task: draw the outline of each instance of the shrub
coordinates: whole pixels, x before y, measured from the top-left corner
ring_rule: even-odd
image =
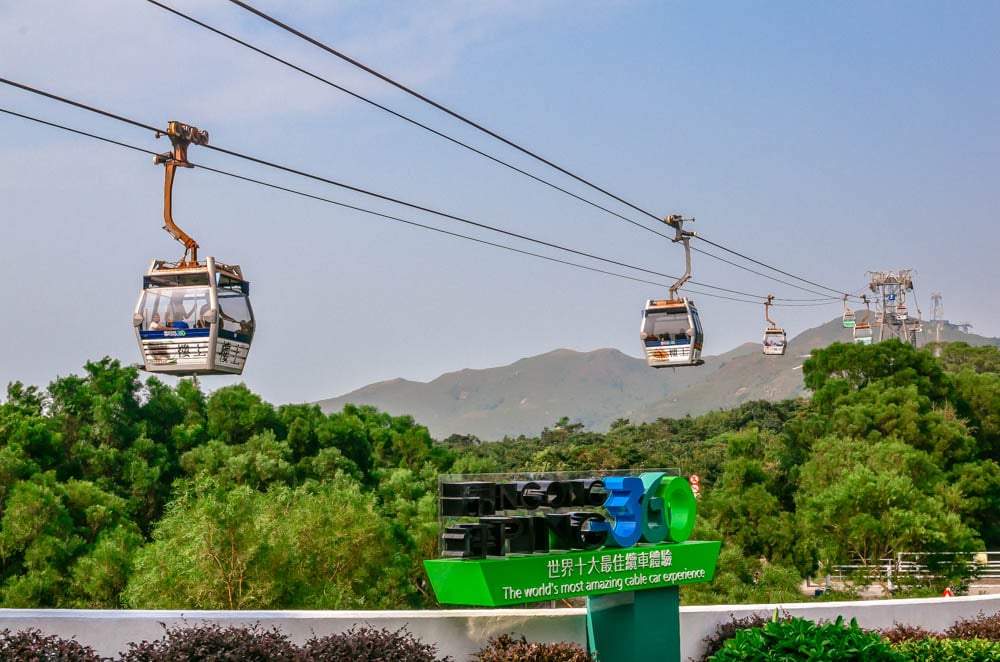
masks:
[[[877,632],[894,644],[906,641],[922,640],[929,638],[940,639],[943,635],[928,630],[920,626],[914,626],[902,623],[895,623],[891,628],[877,630]]]
[[[494,638],[490,638],[486,646],[475,654],[473,659],[482,662],[590,662],[595,659],[578,644],[562,642],[558,643],[546,643],[528,642],[523,634],[518,640],[507,633]]]
[[[46,636],[36,629],[29,629],[12,633],[8,628],[0,631],[0,662],[20,662],[26,660],[45,662],[101,662],[106,659],[98,655],[91,647],[83,645],[71,639],[67,640],[54,635]]]
[[[945,631],[946,636],[953,639],[971,639],[978,638],[994,642],[1000,642],[1000,613],[988,615],[981,613],[970,619],[959,620]]]
[[[906,662],[994,662],[1000,658],[1000,642],[988,641],[984,639],[948,639],[926,638],[928,639],[905,641],[894,646]]]
[[[248,627],[232,627],[223,628],[216,624],[209,624],[204,626],[167,628],[164,638],[152,642],[130,643],[127,651],[120,658],[122,662],[173,662],[179,660],[196,660],[207,662],[295,662],[301,659],[301,651],[282,633],[276,629],[262,630],[256,625]]]
[[[363,627],[352,627],[349,631],[320,638],[312,638],[306,644],[303,654],[303,660],[310,662],[451,662],[451,657],[436,658],[437,649],[435,645],[422,643],[403,628],[394,632],[388,630]]]
[[[768,659],[777,660],[814,660],[826,662],[854,661],[863,662],[895,661],[901,659],[889,642],[878,633],[864,631],[853,618],[848,626],[840,616],[832,623],[815,623],[799,617],[787,620],[773,620],[762,626],[739,631],[710,659],[716,662],[731,662]]]
[[[702,659],[707,659],[720,650],[726,641],[733,638],[739,631],[756,627],[760,627],[774,619],[777,614],[770,616],[762,612],[751,614],[742,618],[735,618],[730,614],[731,620],[717,625],[715,632],[711,635],[703,639],[705,649]],[[782,619],[788,620],[789,616],[786,611]]]

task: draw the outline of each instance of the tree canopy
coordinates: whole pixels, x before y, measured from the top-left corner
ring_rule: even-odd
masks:
[[[398,608],[434,605],[419,561],[437,555],[437,476],[448,473],[676,468],[702,478],[696,536],[724,540],[716,583],[684,589],[686,602],[788,600],[803,578],[838,565],[855,565],[888,589],[883,560],[899,553],[921,554],[928,560],[1000,545],[1000,350],[951,343],[927,352],[892,340],[869,346],[837,344],[814,352],[802,367],[810,397],[784,402],[751,402],[733,410],[637,424],[621,418],[602,434],[562,418],[536,436],[487,441],[459,434],[436,442],[414,418],[353,405],[329,414],[310,404],[271,405],[239,383],[205,394],[189,379],[171,386],[108,358],[86,364],[83,374],[57,378],[44,389],[13,381],[0,408],[0,605],[8,607],[165,608]]]

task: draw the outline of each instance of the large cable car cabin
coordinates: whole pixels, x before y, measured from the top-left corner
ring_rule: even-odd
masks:
[[[683,297],[678,300],[648,300],[645,307],[640,335],[647,364],[655,368],[689,366],[704,364],[701,355],[704,337],[695,303]]]
[[[787,342],[786,334],[783,329],[776,326],[769,316],[769,308],[774,297],[773,295],[768,295],[768,299],[765,303],[765,318],[769,325],[766,329],[763,340],[763,355],[784,355],[786,350]]]
[[[664,221],[676,230],[675,242],[684,242],[686,261],[686,272],[670,289],[670,299],[647,300],[643,313],[640,337],[647,364],[654,368],[695,366],[705,363],[701,358],[704,336],[697,309],[693,302],[684,297],[677,297],[677,291],[690,276],[691,264],[689,241],[691,236],[696,236],[693,232],[683,231],[683,219],[678,215],[670,215]]]
[[[176,166],[192,167],[185,156],[188,143],[207,144],[208,133],[172,120],[166,133],[171,139],[173,151],[154,157],[154,163],[166,165],[164,196],[164,229],[185,246],[185,254],[178,263],[154,259],[143,280],[143,286],[133,316],[133,323],[143,359],[144,369],[150,372],[180,375],[201,375],[242,374],[255,330],[255,322],[249,296],[249,284],[238,265],[223,264],[212,257],[199,261],[197,255],[198,243],[174,223],[171,212],[172,184]]]
[[[239,265],[223,265],[209,256],[205,261],[180,267],[154,260],[143,280],[143,289],[134,313],[134,323],[143,358],[146,371],[183,375],[242,374],[254,333],[254,319],[249,297],[249,283],[243,279]]]

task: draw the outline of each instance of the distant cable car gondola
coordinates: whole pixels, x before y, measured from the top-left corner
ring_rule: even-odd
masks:
[[[898,323],[906,322],[908,318],[908,314],[907,309],[904,303],[899,303],[895,309],[895,317]]]
[[[843,314],[842,323],[844,328],[853,328],[856,323],[856,316],[854,311],[852,311],[848,308],[847,301],[848,296],[846,293],[843,298],[845,312]]]
[[[873,340],[872,330],[870,324],[866,323],[858,323],[853,330],[853,341],[858,344],[868,345],[872,344]]]
[[[869,302],[867,295],[863,295],[863,300],[866,305],[867,311],[862,321],[857,323],[853,328],[852,335],[854,342],[858,344],[869,345],[873,343],[873,334],[871,326],[868,321],[871,315]]]
[[[198,243],[173,222],[171,210],[173,178],[177,166],[192,167],[185,156],[189,143],[204,145],[208,143],[208,133],[171,120],[166,133],[171,139],[173,151],[155,157],[154,162],[166,166],[164,197],[164,229],[185,246],[185,254],[179,262],[153,261],[143,280],[143,288],[134,312],[133,322],[143,359],[144,369],[151,372],[184,375],[242,374],[255,330],[255,323],[249,297],[249,282],[244,279],[240,266],[222,264],[211,257],[199,262],[197,255]]]
[[[765,318],[769,325],[765,332],[763,340],[763,354],[768,355],[784,355],[786,349],[787,341],[785,331],[781,328],[776,327],[775,323],[769,318],[769,308],[774,297],[773,295],[769,295],[765,304]]]
[[[701,358],[704,336],[698,313],[693,301],[677,295],[677,290],[690,278],[691,264],[689,241],[691,236],[696,236],[693,232],[683,231],[682,227],[684,220],[678,215],[670,215],[664,221],[676,230],[675,242],[681,241],[685,246],[686,273],[669,288],[670,299],[647,300],[643,313],[640,335],[647,364],[655,368],[692,366],[704,364]]]

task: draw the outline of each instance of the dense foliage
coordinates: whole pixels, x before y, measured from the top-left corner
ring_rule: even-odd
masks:
[[[55,635],[45,635],[35,628],[15,632],[5,629],[0,632],[0,661],[5,662],[39,661],[50,662],[103,662],[104,659],[91,648],[83,645],[71,639],[64,639]]]
[[[579,644],[566,642],[552,643],[528,642],[524,635],[517,637],[508,634],[504,634],[497,637],[490,638],[486,646],[474,655],[473,659],[479,662],[591,662],[595,659]]]
[[[725,642],[719,651],[709,658],[713,662],[735,662],[759,660],[797,660],[821,662],[896,662],[902,659],[893,649],[892,644],[877,633],[862,630],[854,620],[846,624],[840,616],[835,622],[817,623],[796,617],[783,620],[773,620],[761,626],[741,630],[731,639]]]
[[[436,486],[439,473],[675,467],[703,478],[695,538],[724,540],[716,582],[685,587],[681,597],[689,603],[801,600],[801,578],[844,563],[858,566],[862,584],[881,583],[887,591],[961,588],[971,569],[957,553],[1000,546],[1000,383],[1000,349],[956,344],[941,347],[940,357],[891,340],[874,346],[836,345],[815,352],[802,368],[810,398],[776,403],[750,402],[734,410],[640,424],[621,419],[602,435],[563,418],[537,437],[485,441],[458,434],[437,443],[411,416],[394,416],[363,405],[328,414],[311,404],[272,406],[240,384],[205,394],[189,379],[172,387],[109,359],[86,364],[84,374],[58,378],[44,389],[12,382],[0,407],[0,606],[94,608],[407,608],[435,604],[419,562],[436,554]],[[932,570],[909,585],[890,584],[882,560],[904,552]]]
[[[836,621],[815,623],[801,618],[774,618],[770,621],[751,625],[746,619],[733,621],[727,626],[720,627],[719,633],[728,632],[730,636],[707,650],[704,659],[713,662],[734,662],[744,660],[793,660],[881,662],[992,662],[1000,658],[1000,642],[977,633],[984,625],[988,631],[999,615],[981,617],[957,623],[944,635],[930,633],[920,628],[898,626],[888,631],[865,631],[853,620],[848,623],[839,617]]]

